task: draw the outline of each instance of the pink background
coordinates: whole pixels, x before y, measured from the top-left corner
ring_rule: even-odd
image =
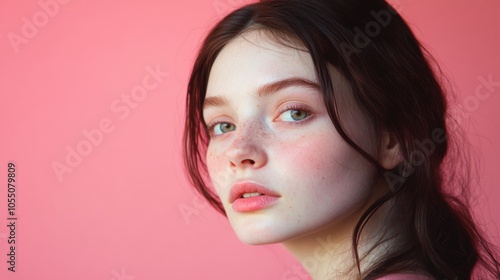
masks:
[[[53,0],[27,1],[2,0],[0,4],[0,82],[0,122],[1,134],[0,157],[0,279],[103,279],[108,280],[143,279],[306,279],[297,262],[279,245],[253,247],[242,244],[236,237],[226,220],[195,196],[184,175],[180,155],[186,83],[196,49],[204,34],[223,14],[245,2],[240,0],[138,1],[72,1],[50,6],[50,16],[40,3],[58,3]],[[489,96],[475,95],[482,76],[500,83],[500,2],[496,0],[468,1],[445,0],[393,1],[408,21],[418,36],[437,58],[458,94],[457,103],[466,109],[463,122],[477,154],[482,188],[478,190],[475,211],[489,234],[497,245],[500,220],[499,158],[500,154],[500,86],[492,87]],[[16,273],[7,272],[7,163],[12,160],[17,164],[17,246]],[[58,178],[53,168],[54,163],[66,164],[67,151],[78,149],[86,154]],[[13,45],[8,36],[22,36],[26,22],[37,23],[36,29],[25,27],[24,41]],[[149,79],[147,67],[168,73],[168,77]],[[84,130],[95,136],[94,144],[88,146]],[[127,105],[122,99],[133,95],[138,99]],[[105,122],[101,138],[96,136],[101,122]],[[145,93],[139,92],[144,81],[149,88]]]

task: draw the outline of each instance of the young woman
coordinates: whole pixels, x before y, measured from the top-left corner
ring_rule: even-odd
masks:
[[[248,244],[282,243],[302,264],[314,279],[500,279],[500,268],[495,249],[482,236],[472,218],[465,198],[454,195],[456,189],[463,194],[469,182],[457,158],[452,146],[445,94],[428,60],[430,56],[421,46],[399,14],[385,1],[326,0],[322,1],[270,0],[244,6],[225,17],[207,35],[194,65],[188,87],[184,141],[185,164],[192,183],[214,208],[226,216],[240,240]]]

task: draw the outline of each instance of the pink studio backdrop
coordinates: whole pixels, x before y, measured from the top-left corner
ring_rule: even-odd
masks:
[[[203,35],[225,13],[245,2],[240,0],[138,1],[97,1],[57,0],[24,1],[2,0],[0,4],[0,129],[0,279],[101,279],[105,280],[188,279],[307,279],[298,268],[298,264],[280,245],[246,246],[238,240],[226,220],[195,196],[184,175],[180,154],[186,83],[195,52]],[[400,0],[393,2],[406,18],[418,36],[435,56],[457,91],[458,101],[467,112],[463,117],[469,137],[478,155],[481,184],[475,209],[487,232],[497,244],[500,221],[500,191],[496,182],[500,180],[500,121],[500,36],[500,2],[495,0],[469,1]],[[16,164],[16,244],[15,273],[8,271],[9,239],[7,193],[8,164],[11,160]],[[497,82],[485,87],[484,79]]]

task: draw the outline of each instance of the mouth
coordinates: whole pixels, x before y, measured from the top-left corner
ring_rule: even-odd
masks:
[[[254,197],[264,196],[273,197],[282,197],[278,193],[255,182],[249,181],[239,182],[234,184],[231,188],[230,192],[229,203],[233,203],[238,199],[250,199]]]
[[[264,195],[262,194],[257,192],[253,192],[251,193],[247,193],[243,194],[240,198],[245,198],[259,196]]]

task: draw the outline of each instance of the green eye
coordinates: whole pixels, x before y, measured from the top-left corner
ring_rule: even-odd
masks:
[[[235,129],[235,126],[232,124],[223,122],[219,122],[212,125],[208,128],[210,134],[217,135],[223,134],[230,131]]]
[[[305,107],[305,106],[298,104],[293,104],[286,107],[282,110],[281,111],[281,116],[285,122],[298,122],[303,120],[309,117],[311,114],[310,110]]]
[[[292,112],[288,115],[292,118],[293,121],[299,121],[305,119],[309,114],[308,112],[301,110],[289,110],[285,112]]]

